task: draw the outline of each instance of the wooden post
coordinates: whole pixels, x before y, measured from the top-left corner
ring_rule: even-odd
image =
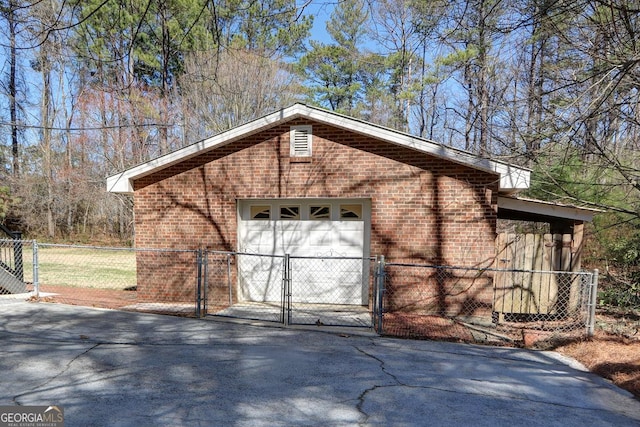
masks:
[[[581,260],[583,248],[584,230],[584,222],[576,222],[573,227],[573,239],[572,252],[571,271],[575,272],[580,271],[581,267]]]

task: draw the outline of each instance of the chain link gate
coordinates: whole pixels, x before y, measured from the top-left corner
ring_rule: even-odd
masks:
[[[248,253],[205,251],[203,257],[204,265],[198,300],[201,307],[201,315],[207,314],[216,316],[273,322],[288,325],[301,325],[371,327],[372,323],[369,299],[372,262],[367,258],[343,257],[298,257],[287,255],[277,256]]]
[[[370,307],[370,298],[372,274],[371,269],[374,264],[371,259],[358,257],[316,256],[288,256],[288,267],[289,273],[286,284],[288,290],[285,301],[288,324],[372,328],[372,315]]]
[[[286,320],[284,308],[285,292],[284,284],[287,272],[285,265],[285,257],[250,253],[205,250],[203,258],[206,263],[203,269],[203,281],[201,287],[201,316],[208,315],[230,318],[273,322],[283,324]]]

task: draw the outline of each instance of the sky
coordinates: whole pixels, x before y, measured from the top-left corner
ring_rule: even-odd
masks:
[[[337,4],[343,1],[352,1],[350,0],[297,0],[299,8],[303,6],[305,10],[304,15],[314,15],[314,21],[310,37],[311,40],[319,41],[326,44],[334,43],[330,36],[326,30],[326,24],[330,19],[333,11]],[[369,40],[364,39],[363,48],[373,52],[379,51],[380,46]]]
[[[338,1],[320,0],[299,0],[299,4],[311,3],[305,7],[305,15],[310,15],[314,16],[314,24],[311,33],[311,39],[323,42],[324,43],[330,43],[330,38],[326,31],[326,23],[330,18],[331,13]]]

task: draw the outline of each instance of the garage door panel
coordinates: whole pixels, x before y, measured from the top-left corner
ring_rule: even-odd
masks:
[[[342,235],[338,236],[337,241],[339,247],[345,249],[349,249],[350,255],[361,254],[362,252],[362,235],[356,235],[350,234],[352,235]]]
[[[239,248],[250,248],[252,253],[258,253],[274,255],[291,254],[292,278],[292,297],[294,302],[340,304],[366,304],[367,300],[366,284],[363,275],[363,264],[365,233],[365,220],[310,220],[302,214],[300,219],[252,220],[240,219],[239,228]],[[272,266],[278,273],[270,274],[266,271],[273,265],[253,260],[244,260],[239,266],[239,276],[243,299],[253,301],[279,301],[281,297],[282,266]],[[279,212],[275,207],[287,204],[300,206],[300,212],[307,212],[312,205],[324,204],[332,206],[332,213],[340,212],[340,203],[354,203],[353,201],[329,200],[320,202],[299,200],[252,202],[264,205],[271,204],[273,212]],[[240,209],[245,208],[245,212],[250,211],[246,205],[239,205]],[[340,259],[335,257],[356,257],[359,259]]]
[[[277,245],[274,230],[274,226],[275,222],[271,221],[253,221],[250,227],[241,227],[239,235],[239,250],[242,252],[268,254],[272,254]]]
[[[294,221],[288,220],[280,220],[276,222],[276,227],[278,231],[282,233],[295,232],[299,232],[303,230],[304,226],[302,222],[298,220]]]
[[[252,255],[238,255],[238,266],[239,282],[241,299],[246,301],[263,302],[277,302],[282,300],[282,258]]]
[[[362,259],[320,258],[305,258],[301,259],[291,258],[292,276],[292,301],[300,303],[331,304],[362,304],[362,285],[363,281],[362,270]]]
[[[327,230],[312,230],[309,235],[309,246],[317,248],[322,248],[331,247],[334,241],[334,236],[332,232]]]
[[[286,253],[297,253],[302,246],[303,248],[306,244],[306,237],[303,233],[299,232],[284,234],[279,234],[278,239],[277,238],[279,250],[277,251],[279,255],[283,255]]]
[[[302,255],[316,256],[329,248],[333,247],[335,239],[335,234],[336,232],[331,221],[306,221],[306,226],[308,238],[308,251]]]
[[[344,250],[349,247],[349,255],[362,256],[363,252],[364,236],[364,223],[361,221],[341,221],[336,223],[336,227],[338,228],[337,238],[338,246]]]

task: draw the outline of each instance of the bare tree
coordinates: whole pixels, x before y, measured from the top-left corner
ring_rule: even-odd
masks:
[[[228,49],[219,54],[213,51],[193,53],[185,59],[185,73],[180,82],[182,93],[185,128],[188,141],[194,141],[240,124],[292,103],[299,92],[299,83],[295,75],[290,72],[286,63],[265,57],[257,52],[233,49]]]
[[[12,159],[11,164],[12,173],[14,178],[18,178],[20,171],[20,163],[19,158],[20,146],[18,137],[19,133],[18,114],[18,67],[17,36],[19,19],[18,17],[19,3],[15,0],[9,0],[5,3],[0,3],[0,15],[6,20],[7,26],[8,50],[9,69],[7,94],[9,103],[11,144],[11,155]]]
[[[410,112],[416,101],[420,76],[418,72],[422,69],[421,58],[419,54],[420,46],[424,38],[423,33],[425,29],[417,24],[420,19],[411,3],[401,0],[379,0],[372,9],[372,17],[374,32],[373,37],[388,54],[390,73],[390,88],[393,95],[393,113],[394,119],[393,127],[409,132],[409,124]]]

